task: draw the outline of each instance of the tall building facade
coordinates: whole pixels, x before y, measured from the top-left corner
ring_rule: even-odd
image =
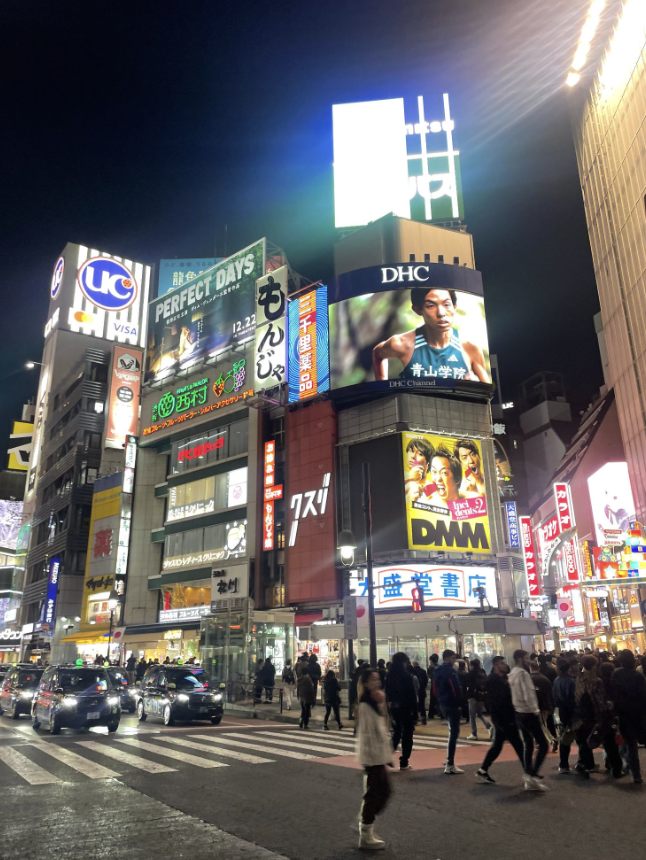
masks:
[[[568,82],[572,87],[573,109],[575,113],[575,143],[608,357],[607,370],[615,389],[619,419],[636,506],[637,519],[643,522],[646,515],[646,127],[644,121],[646,98],[646,4],[641,0],[627,0],[605,4],[597,1],[592,4],[574,59]],[[590,32],[597,32],[590,42]]]

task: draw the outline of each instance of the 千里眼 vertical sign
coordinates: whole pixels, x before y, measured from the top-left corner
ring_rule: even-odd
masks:
[[[256,281],[256,321],[255,344],[256,363],[255,376],[255,390],[260,391],[282,384],[286,378],[286,323],[285,319],[288,288],[288,266],[283,266]]]

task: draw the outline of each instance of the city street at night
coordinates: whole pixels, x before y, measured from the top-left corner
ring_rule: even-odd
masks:
[[[357,855],[356,846],[361,773],[355,766],[351,730],[302,732],[284,724],[227,718],[220,727],[140,727],[134,718],[125,717],[117,734],[65,732],[57,738],[35,733],[26,719],[17,726],[5,719],[0,720],[0,786],[3,798],[3,822],[0,828],[3,860],[33,856],[100,857],[117,851],[119,857],[131,859],[164,851],[194,860],[223,856],[230,860],[261,860],[284,857],[294,860],[336,860]],[[557,841],[563,856],[606,860],[611,839],[613,852],[630,852],[640,839],[644,791],[626,780],[613,783],[604,773],[584,779],[556,774],[558,757],[550,755],[543,772],[550,791],[540,795],[523,792],[520,765],[508,748],[492,770],[497,785],[480,785],[473,776],[489,744],[483,742],[460,745],[456,759],[465,775],[444,776],[442,764],[445,748],[439,722],[426,733],[416,733],[411,772],[393,773],[394,795],[379,827],[390,839],[383,857],[418,860],[488,860],[492,856],[513,860],[521,855],[528,860],[539,860]],[[623,821],[622,828],[600,830],[594,821]]]

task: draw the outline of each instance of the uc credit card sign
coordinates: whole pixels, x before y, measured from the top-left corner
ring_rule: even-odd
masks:
[[[402,438],[402,449],[408,540],[408,548],[491,554],[490,527],[485,489],[481,446],[478,441],[420,433],[403,433]]]

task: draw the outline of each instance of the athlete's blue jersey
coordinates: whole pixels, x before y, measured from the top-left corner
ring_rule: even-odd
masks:
[[[471,379],[470,367],[467,365],[457,329],[452,329],[451,340],[447,346],[439,348],[429,346],[423,334],[423,326],[415,331],[415,347],[409,362],[404,368],[400,375],[401,379],[427,378],[436,377],[444,379]]]

